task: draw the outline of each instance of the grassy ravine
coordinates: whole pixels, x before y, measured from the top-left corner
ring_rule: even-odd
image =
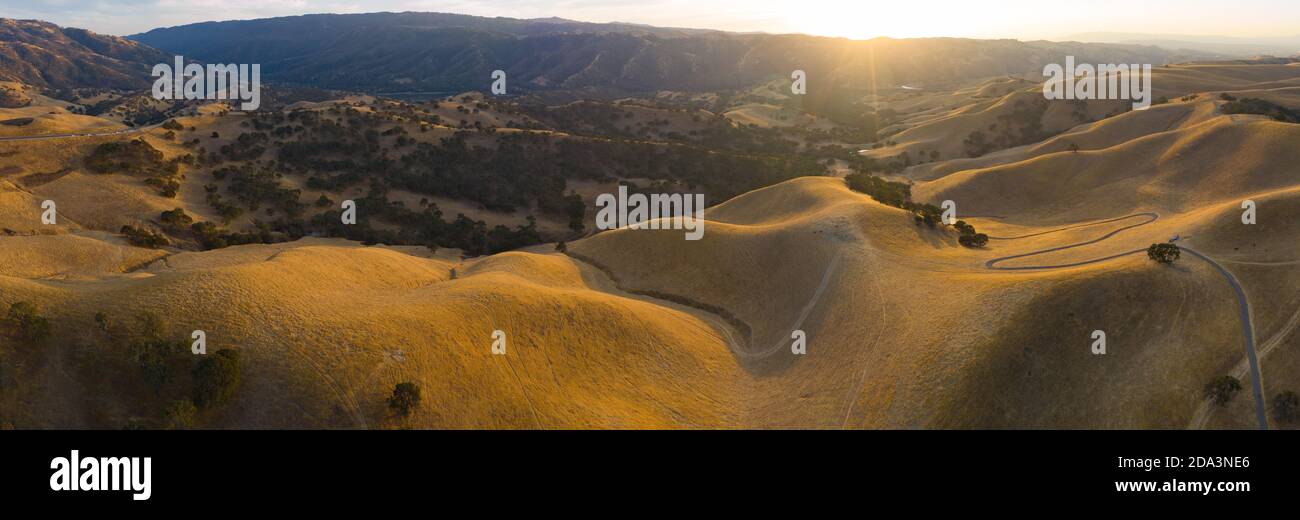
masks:
[[[639,290],[626,287],[612,270],[595,259],[570,251],[564,251],[565,255],[594,267],[611,279],[619,290],[629,293],[664,300],[698,309],[721,317],[742,334],[743,348],[749,349],[752,335],[750,326],[726,309],[715,305],[697,301],[684,296],[657,291]]]

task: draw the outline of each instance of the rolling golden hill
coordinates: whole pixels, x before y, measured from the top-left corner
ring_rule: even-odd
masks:
[[[205,331],[209,350],[239,349],[243,377],[230,403],[199,415],[198,427],[221,428],[1251,428],[1258,426],[1240,312],[1248,314],[1265,398],[1296,388],[1300,372],[1300,179],[1295,174],[1300,126],[1251,115],[1222,114],[1218,92],[1254,93],[1285,104],[1294,99],[1295,66],[1204,64],[1160,68],[1157,94],[1198,93],[1195,97],[1108,117],[1073,121],[1055,105],[1043,112],[1060,133],[1024,146],[958,159],[963,133],[1033,102],[1033,88],[1007,78],[911,101],[919,114],[880,155],[908,148],[943,151],[940,159],[904,170],[918,202],[956,201],[959,217],[992,238],[984,248],[961,247],[952,228],[915,223],[912,214],[849,189],[841,178],[803,177],[755,190],[708,208],[705,239],[688,242],[680,230],[619,229],[590,234],[559,252],[550,244],[464,260],[458,250],[375,245],[321,238],[203,250],[134,248],[113,231],[123,225],[156,221],[160,211],[180,207],[200,220],[214,220],[199,178],[185,169],[177,199],[159,196],[136,177],[81,172],[80,158],[109,135],[0,145],[0,272],[0,310],[27,301],[51,322],[52,336],[36,345],[22,340],[11,324],[0,325],[0,422],[21,428],[157,426],[163,408],[188,375],[153,390],[141,380],[138,355],[128,348],[140,316],[160,317],[160,336],[188,344],[192,330]],[[212,147],[228,143],[242,119],[208,114],[179,119],[185,135]],[[397,382],[418,382],[424,399],[411,417],[394,418],[385,402]],[[1202,392],[1207,381],[1234,374],[1245,389],[1225,406],[1208,404]],[[1144,249],[1175,237],[1185,254],[1171,266],[1147,261]],[[169,158],[185,153],[180,143],[153,128],[139,133]],[[60,225],[40,224],[40,201],[60,200]],[[1241,224],[1241,202],[1250,199],[1258,207],[1258,224]],[[1092,353],[1094,330],[1107,336],[1106,354]],[[505,354],[492,353],[497,331],[505,335]],[[1240,285],[1247,307],[1241,307],[1227,273]],[[795,337],[806,339],[806,354],[791,352]]]

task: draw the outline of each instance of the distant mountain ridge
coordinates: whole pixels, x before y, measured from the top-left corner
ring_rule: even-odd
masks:
[[[1151,45],[1155,45],[1171,49],[1185,49],[1238,56],[1272,55],[1284,57],[1300,54],[1300,34],[1291,36],[1246,38],[1209,35],[1193,35],[1093,32],[1068,36],[1064,39],[1086,42]]]
[[[0,81],[15,81],[40,87],[59,88],[93,87],[130,89],[147,88],[151,81],[149,74],[152,65],[169,59],[167,55],[156,49],[121,37],[97,34],[83,29],[65,28],[43,21],[0,18]]]
[[[792,70],[805,70],[813,85],[833,85],[859,91],[909,84],[937,83],[1034,72],[1071,54],[1081,63],[1166,63],[1211,58],[1211,54],[1146,46],[1088,43],[944,38],[851,40],[794,34],[734,33],[616,23],[590,23],[554,18],[524,20],[437,13],[373,13],[350,15],[310,15],[242,21],[210,22],[158,29],[123,38],[31,20],[0,19],[0,79],[50,88],[144,89],[153,82],[149,72],[155,63],[171,63],[174,54],[206,63],[261,63],[264,81],[334,89],[379,92],[487,90],[493,69],[506,70],[511,92],[600,89],[631,92],[667,90],[704,91],[745,88],[777,78],[788,78]]]
[[[157,29],[128,38],[166,51],[206,62],[260,63],[265,80],[339,89],[384,92],[486,90],[492,70],[506,70],[511,88],[523,90],[609,88],[633,91],[674,90],[708,90],[742,88],[805,69],[812,81],[863,88],[956,80],[1040,71],[1045,63],[1061,62],[1068,54],[1082,62],[1159,64],[1214,57],[1205,53],[1174,51],[1146,46],[941,38],[852,40],[802,35],[745,34],[706,30],[662,28],[622,23],[597,24],[551,18],[527,20],[434,13],[373,13],[341,15],[310,15],[242,21],[211,22]]]

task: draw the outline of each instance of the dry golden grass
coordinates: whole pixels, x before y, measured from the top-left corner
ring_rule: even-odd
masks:
[[[60,108],[53,108],[45,106],[31,106],[17,109],[0,109],[0,137],[34,136],[79,133],[99,133],[110,132],[125,129],[125,125],[103,118],[69,113]],[[7,122],[30,119],[32,120],[21,125],[5,124]]]
[[[88,318],[99,311],[120,322],[143,310],[169,317],[169,335],[184,339],[193,328],[208,331],[209,348],[236,347],[244,353],[245,382],[235,403],[212,419],[218,427],[714,427],[735,424],[725,374],[737,370],[716,332],[690,313],[590,288],[587,278],[604,276],[563,256],[511,253],[460,266],[456,280],[449,280],[451,262],[422,258],[384,248],[367,248],[340,241],[306,240],[289,245],[236,247],[208,253],[181,253],[131,275],[55,284],[0,275],[0,303],[31,300],[52,316],[60,340],[46,356],[71,355],[72,348],[57,345],[91,343],[90,349],[108,349],[95,341]],[[121,424],[130,417],[154,415],[149,398],[134,402],[131,368],[118,358],[105,378],[118,380],[123,390],[94,396],[86,406],[102,417],[31,417],[19,426],[81,426]],[[389,416],[384,400],[395,383],[410,380],[422,385],[426,405],[414,416],[401,421]],[[9,237],[0,239],[8,252],[22,248],[33,262],[43,255],[75,260],[60,251]],[[493,330],[507,332],[508,355],[491,355]],[[39,388],[24,387],[36,401],[60,398],[35,396]],[[78,268],[85,270],[98,259],[88,258]],[[14,410],[4,410],[7,417],[24,416]]]
[[[1178,130],[1153,134],[1099,150],[1051,153],[1008,164],[959,171],[919,186],[914,193],[923,201],[955,200],[964,214],[1015,216],[1050,222],[1125,215],[1145,206],[1186,213],[1201,206],[1295,185],[1295,177],[1290,165],[1300,159],[1300,149],[1293,145],[1300,137],[1300,126],[1267,120],[1258,116],[1220,116]]]
[[[1120,224],[1106,224],[990,246],[988,251],[959,248],[951,232],[916,227],[905,213],[851,192],[837,179],[804,178],[754,192],[710,209],[705,241],[684,241],[680,231],[622,230],[601,233],[570,246],[616,275],[617,283],[592,264],[554,253],[506,253],[459,264],[449,258],[425,259],[402,251],[323,239],[175,254],[128,274],[94,254],[67,258],[58,248],[33,246],[31,240],[65,240],[89,251],[110,246],[89,237],[0,237],[0,243],[43,266],[59,255],[66,266],[41,272],[11,272],[0,276],[0,302],[34,301],[50,314],[68,345],[95,344],[88,320],[97,311],[121,322],[143,309],[169,316],[169,334],[183,339],[192,328],[208,331],[209,348],[234,347],[245,352],[245,381],[231,406],[204,419],[214,427],[819,427],[1182,427],[1197,408],[1202,382],[1231,369],[1242,355],[1228,286],[1204,265],[1187,261],[1173,268],[1153,265],[1138,256],[1080,268],[1033,273],[988,272],[982,260],[1104,234]],[[70,426],[110,425],[155,412],[133,392],[129,365],[118,373],[121,392],[107,392],[57,415],[13,413],[21,425]],[[1196,213],[1121,233],[1108,248],[1140,247],[1185,224],[1189,230],[1206,215]],[[392,418],[383,401],[395,382],[420,382],[426,401],[414,417]],[[1111,353],[1101,358],[1088,354],[1091,329],[1107,330]],[[789,354],[789,334],[795,326],[808,333],[808,355]],[[507,332],[508,355],[492,356],[492,330]],[[1018,233],[1046,228],[988,224],[990,231]],[[71,396],[26,397],[52,406]],[[82,277],[53,282],[44,278],[75,271]],[[719,307],[743,324],[749,335],[716,312]],[[52,346],[48,356],[81,356]],[[1207,232],[1196,244],[1214,254]],[[1099,254],[1086,250],[1064,255],[1065,259]],[[1271,323],[1275,309],[1256,314]]]
[[[0,275],[17,278],[42,279],[86,280],[123,273],[141,267],[153,260],[165,256],[163,251],[131,247],[116,239],[100,234],[85,235],[67,234],[6,237],[5,248],[0,249]]]
[[[908,116],[903,122],[881,130],[895,145],[869,150],[866,155],[887,160],[905,151],[915,159],[920,151],[939,150],[942,159],[959,159],[953,164],[930,164],[913,167],[913,178],[932,179],[939,175],[931,169],[962,167],[968,155],[962,141],[977,130],[990,135],[989,125],[1003,125],[999,118],[1014,111],[1017,102],[1028,103],[1042,100],[1042,84],[1010,79],[990,81],[973,89],[915,94],[910,98],[880,104]],[[1243,97],[1258,97],[1284,104],[1294,104],[1297,95],[1294,87],[1300,86],[1300,67],[1285,65],[1211,63],[1161,66],[1152,69],[1153,101],[1166,98],[1174,105],[1181,104],[1180,97],[1197,93],[1196,113],[1190,118],[1205,117],[1204,105],[1225,91]],[[1103,125],[1119,113],[1122,118],[1130,105],[1129,101],[1098,100],[1079,103],[1082,112],[1091,123],[1078,120],[1073,114],[1077,107],[1070,103],[1052,103],[1040,120],[1043,131],[1050,135],[1058,134],[1083,124],[1085,128]],[[1108,134],[1129,134],[1131,138],[1166,130],[1158,121],[1171,122],[1156,116],[1138,116],[1117,124],[1122,130],[1109,130]],[[1022,157],[1043,153],[1041,147],[1053,141],[1030,145],[1030,151],[1018,148],[1003,152]],[[1066,136],[1057,136],[1057,150],[1067,147]],[[1162,109],[1161,115],[1171,115],[1180,110]],[[984,156],[973,164],[988,163]],[[1090,139],[1085,135],[1075,135],[1080,140]],[[992,161],[1005,163],[1006,157]],[[1107,140],[1112,145],[1123,141]],[[1081,148],[1087,149],[1084,142],[1078,142]],[[1163,108],[1157,105],[1147,112]]]
[[[749,103],[731,109],[724,113],[727,118],[739,125],[751,125],[764,128],[799,126],[809,128],[819,128],[825,130],[835,125],[829,122],[794,109],[785,109],[776,105],[761,103]]]
[[[192,252],[143,250],[81,228],[104,229],[179,206],[207,218],[194,177],[187,179],[178,200],[160,200],[131,179],[71,173],[24,188],[26,176],[74,166],[93,138],[63,146],[15,147],[22,170],[0,174],[0,225],[37,234],[40,198],[69,199],[67,228],[48,236],[0,236],[0,310],[16,300],[34,302],[54,323],[55,337],[41,346],[0,346],[0,352],[20,361],[15,385],[0,391],[0,418],[21,427],[118,427],[133,417],[157,418],[162,403],[139,383],[128,357],[92,321],[98,311],[117,325],[146,310],[168,318],[167,336],[185,341],[194,328],[208,332],[208,349],[237,348],[243,353],[244,378],[233,402],[200,418],[204,427],[417,428],[1110,428],[1252,427],[1250,386],[1226,407],[1206,408],[1201,387],[1218,374],[1243,374],[1241,332],[1233,293],[1219,273],[1188,254],[1171,267],[1153,264],[1140,253],[1075,267],[1034,271],[991,271],[985,264],[992,259],[1112,236],[1093,244],[1007,261],[1002,266],[1075,263],[1144,248],[1172,237],[1220,261],[1241,280],[1251,304],[1267,395],[1294,388],[1300,374],[1300,239],[1300,184],[1291,168],[1300,161],[1300,126],[1217,113],[1215,96],[1206,95],[1082,125],[1048,141],[974,160],[951,161],[911,171],[917,201],[956,200],[959,216],[996,238],[983,249],[962,248],[953,230],[916,225],[908,212],[878,204],[834,178],[801,178],[748,193],[708,209],[704,240],[690,241],[674,230],[611,230],[570,243],[567,257],[545,245],[461,262],[454,251],[364,246],[330,238]],[[953,93],[911,96],[919,113],[907,146],[948,146],[953,136],[1024,94],[1022,82],[997,79]],[[1172,86],[1202,92],[1231,88],[1291,96],[1287,68],[1249,69],[1219,64],[1160,68]],[[182,120],[210,151],[234,135],[239,116],[200,115]],[[394,418],[384,400],[402,380],[420,383],[424,401],[412,417]],[[1240,225],[1240,201],[1249,198],[1259,203],[1259,225]],[[1061,229],[1141,212],[1159,213],[1159,220],[1123,231],[1142,217]],[[171,157],[185,149],[153,132],[147,138]],[[1092,330],[1107,332],[1108,354],[1091,355]],[[806,333],[807,355],[790,353],[791,332]],[[506,332],[507,355],[492,355],[494,330]]]
[[[73,114],[68,111],[69,103],[44,96],[32,87],[14,82],[0,82],[0,87],[22,92],[31,102],[26,106],[15,108],[0,108],[0,137],[10,137],[57,134],[110,132],[127,128],[119,122],[98,117]]]

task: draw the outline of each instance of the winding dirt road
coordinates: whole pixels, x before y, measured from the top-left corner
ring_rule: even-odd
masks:
[[[1023,258],[1095,244],[1127,230],[1150,224],[1160,218],[1156,212],[1144,212],[1117,218],[1070,226],[1053,230],[1014,237],[990,237],[990,240],[1011,240],[1043,235],[1077,228],[1141,217],[1149,217],[1149,219],[1114,230],[1098,238],[1073,244],[991,259],[985,263],[985,268],[993,270],[1047,270],[1073,267],[1097,263],[1144,252],[1147,249],[1137,249],[1097,258],[1064,264],[1000,267],[996,264],[1009,260]],[[1204,261],[1217,270],[1227,281],[1236,295],[1244,342],[1244,348],[1251,374],[1251,383],[1258,426],[1261,430],[1268,430],[1268,422],[1258,358],[1256,351],[1254,331],[1248,299],[1244,290],[1233,274],[1213,259],[1189,247],[1181,247],[1181,249]],[[1204,425],[1209,416],[1204,403],[1191,420],[1193,425]]]
[[[985,268],[997,270],[1041,270],[1073,267],[1101,262],[1145,251],[1145,249],[1137,249],[1099,258],[1065,264],[998,267],[997,264],[1009,260],[1028,257],[1085,246],[1106,240],[1124,231],[1149,224],[1157,220],[1159,215],[1152,212],[1144,212],[1117,218],[1076,225],[1038,233],[1034,233],[1015,237],[990,237],[990,240],[1012,240],[1054,233],[1082,227],[1120,221],[1138,217],[1149,217],[1149,220],[1129,225],[1110,232],[1098,238],[1092,240],[1025,253],[991,259],[985,263]]]
[[[1238,301],[1239,316],[1243,328],[1245,348],[1251,372],[1252,389],[1254,396],[1258,428],[1262,430],[1268,430],[1266,405],[1262,388],[1262,381],[1255,346],[1254,333],[1248,301],[1243,289],[1235,277],[1219,263],[1197,251],[1188,247],[1182,247],[1182,249],[1207,262],[1222,274],[1234,290]]]

